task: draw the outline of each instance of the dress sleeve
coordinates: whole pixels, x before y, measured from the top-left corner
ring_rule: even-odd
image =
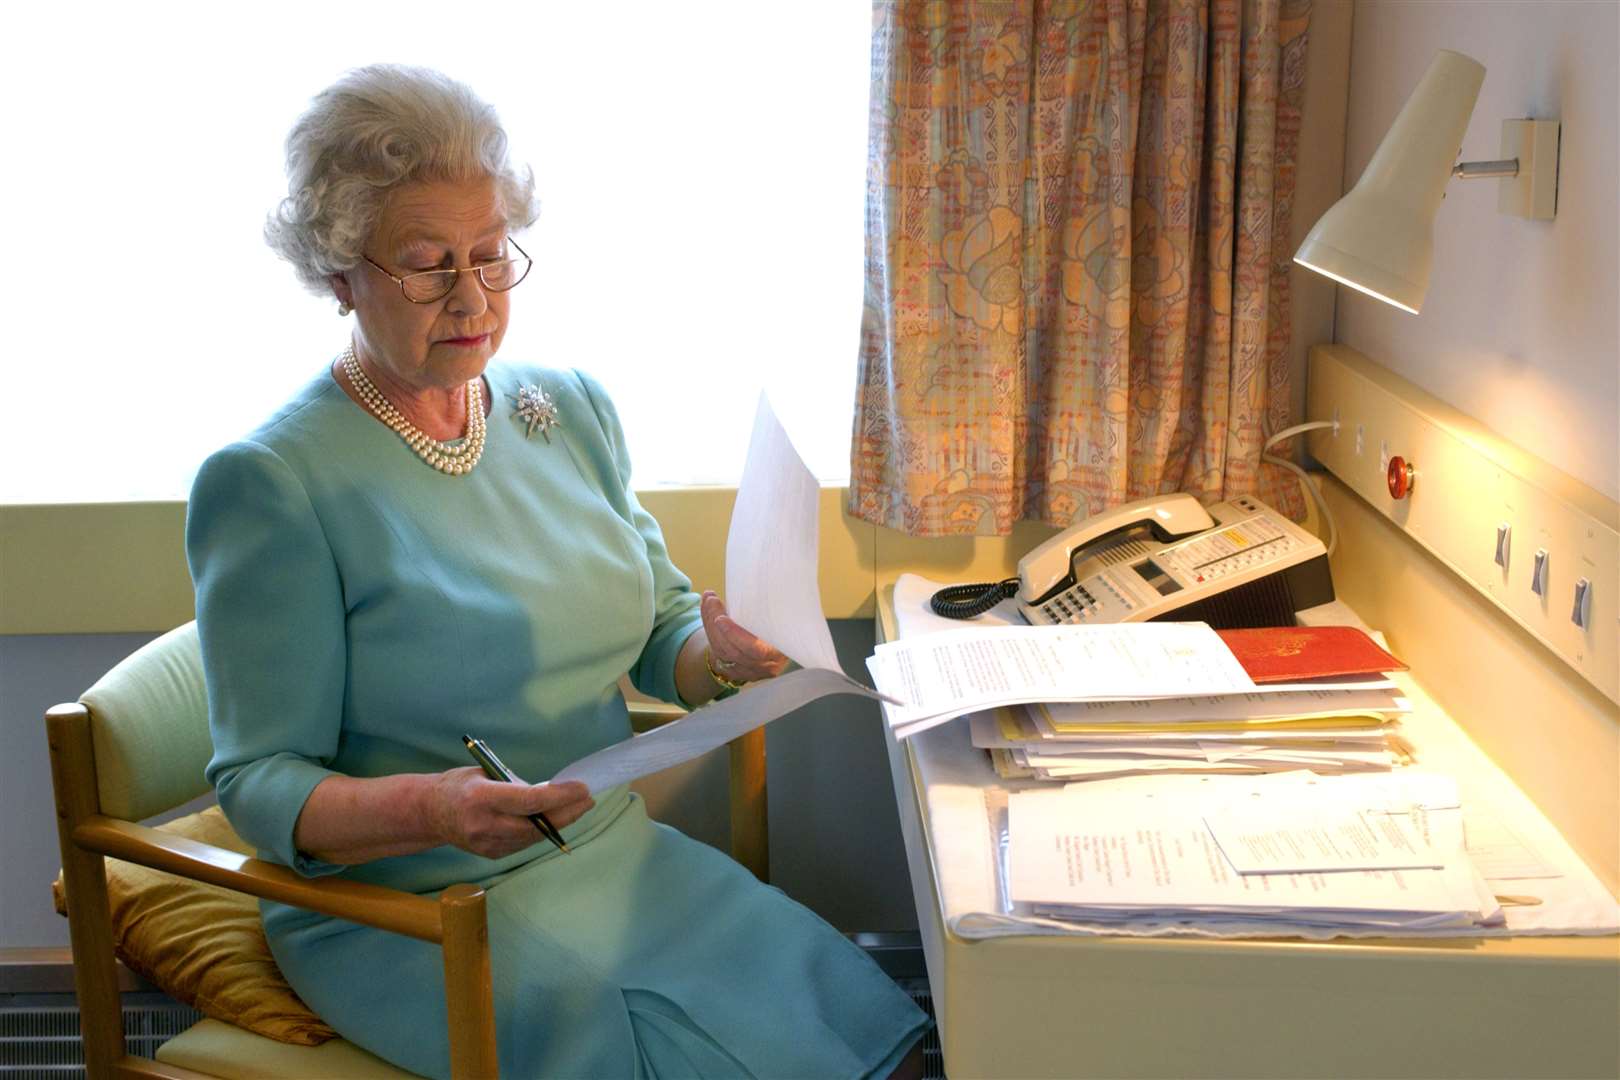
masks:
[[[690,579],[671,563],[658,521],[639,504],[630,485],[631,465],[618,415],[605,390],[594,378],[576,370],[608,443],[627,518],[641,536],[652,575],[654,595],[653,629],[638,659],[628,673],[633,685],[643,694],[684,705],[677,693],[674,676],[676,659],[687,638],[701,626],[700,598],[692,589]]]
[[[192,488],[186,523],[187,558],[196,590],[197,621],[207,687],[213,753],[206,774],[230,823],[247,842],[308,877],[339,871],[342,866],[305,857],[294,848],[294,825],[313,787],[335,773],[327,767],[338,747],[346,675],[345,613],[340,582],[332,551],[304,486],[279,456],[261,444],[239,441],[206,460]]]

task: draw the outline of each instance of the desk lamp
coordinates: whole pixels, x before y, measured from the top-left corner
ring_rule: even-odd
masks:
[[[1449,179],[1501,178],[1498,212],[1539,219],[1555,216],[1559,129],[1557,120],[1507,120],[1502,125],[1502,160],[1454,164],[1485,73],[1485,67],[1463,54],[1441,49],[1403,107],[1354,188],[1322,216],[1293,257],[1297,263],[1412,314],[1418,314],[1428,285],[1433,253],[1433,224]]]

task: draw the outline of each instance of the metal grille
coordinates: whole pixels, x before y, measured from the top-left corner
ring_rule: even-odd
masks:
[[[923,1080],[946,1080],[944,1071],[942,1047],[937,1026],[929,1029],[922,1039],[923,1055]],[[927,1014],[931,1021],[935,1019],[929,985],[926,978],[896,979],[899,985],[909,994],[915,1004]]]
[[[79,1013],[73,994],[0,994],[0,1077],[4,1080],[63,1080],[85,1076]],[[123,1013],[126,1048],[131,1053],[150,1058],[161,1044],[203,1018],[201,1013],[160,993],[141,992],[123,994]]]
[[[1087,554],[1099,561],[1102,566],[1112,566],[1139,556],[1151,554],[1155,549],[1150,549],[1144,541],[1134,538],[1128,538],[1100,551],[1094,551]]]

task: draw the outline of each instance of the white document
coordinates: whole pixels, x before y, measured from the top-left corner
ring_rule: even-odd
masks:
[[[836,694],[872,695],[840,673],[821,669],[800,669],[752,685],[734,697],[707,705],[680,719],[598,751],[567,766],[551,779],[555,782],[579,780],[595,793],[699,756],[747,732],[819,698]]]
[[[1242,803],[1203,813],[1203,819],[1228,862],[1238,874],[1443,868],[1445,856],[1429,847],[1408,814],[1371,813],[1351,805],[1329,806],[1291,805],[1277,800],[1255,804]]]
[[[758,404],[748,454],[732,515],[727,543],[725,598],[728,612],[737,623],[771,644],[802,667],[841,670],[820,601],[818,570],[820,486],[809,468],[802,462],[762,391]]]
[[[1336,797],[1351,801],[1370,810],[1380,810],[1391,813],[1405,813],[1414,808],[1430,811],[1462,808],[1456,780],[1449,775],[1423,769],[1409,768],[1380,776],[1364,776],[1352,778],[1338,778],[1325,785]]]
[[[1330,676],[1293,682],[1264,683],[1262,689],[1269,693],[1312,693],[1335,690],[1369,690],[1382,689],[1392,691],[1398,690],[1398,684],[1386,674],[1371,673],[1359,675]]]
[[[1464,826],[1467,852],[1484,878],[1491,880],[1511,880],[1556,878],[1564,875],[1549,865],[1510,827],[1488,805],[1472,800],[1464,809]]]
[[[734,697],[706,705],[673,722],[605,748],[562,768],[552,781],[580,780],[594,793],[694,758],[819,698],[839,693],[874,698],[880,696],[846,676],[839,666],[820,601],[817,578],[819,485],[793,448],[762,393],[727,541],[726,600],[728,613],[744,628],[771,643],[803,669],[753,684]]]
[[[1336,747],[1328,749],[1299,749],[1261,744],[1203,742],[1189,747],[1179,744],[1148,744],[1113,747],[1088,746],[1064,753],[1048,752],[1044,748],[1011,750],[1016,759],[1032,767],[1059,769],[1067,767],[1087,767],[1088,763],[1104,761],[1126,763],[1132,760],[1178,760],[1212,764],[1227,762],[1292,762],[1295,768],[1331,768],[1345,766],[1389,768],[1393,757],[1387,748],[1375,746]]]
[[[1286,915],[1321,923],[1412,925],[1469,925],[1492,914],[1466,857],[1450,860],[1444,869],[1240,875],[1234,872],[1196,810],[1197,785],[1168,788],[1164,799],[1142,798],[1143,787],[1119,801],[1096,789],[1115,785],[1094,785],[1090,797],[1074,799],[1074,790],[1014,792],[1009,796],[1010,888],[1012,899],[1084,918],[1137,917],[1175,913],[1194,918],[1217,914]],[[1442,811],[1430,815],[1431,842],[1444,851],[1461,849],[1460,811]]]
[[[884,707],[891,727],[899,738],[961,715],[1001,705],[1025,702],[1123,699],[1254,692],[1255,685],[1216,633],[1203,623],[1134,623],[1090,626],[1028,627],[997,626],[949,630],[881,645],[867,663],[879,691],[906,704]]]
[[[1410,700],[1389,689],[1319,690],[1273,693],[1262,688],[1259,692],[1234,695],[1127,701],[1096,701],[1046,704],[1038,706],[1056,731],[1069,724],[1226,722],[1279,718],[1317,718],[1350,715],[1363,712],[1400,713],[1410,712]]]
[[[1133,753],[1148,755],[1175,755],[1204,758],[1234,753],[1336,753],[1341,751],[1362,752],[1386,749],[1383,733],[1374,730],[1371,738],[1351,737],[1318,737],[1316,732],[1307,732],[1314,737],[1306,741],[1290,737],[1277,739],[1251,732],[1215,732],[1208,735],[1174,735],[1161,738],[1151,733],[1138,737],[1125,733],[1115,736],[1079,736],[1072,739],[1009,741],[1003,748],[1023,750],[1030,756],[1059,758],[1100,754]],[[981,746],[976,726],[973,730],[973,745]]]

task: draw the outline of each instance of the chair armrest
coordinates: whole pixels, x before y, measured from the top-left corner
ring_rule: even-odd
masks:
[[[73,843],[87,850],[258,897],[307,909],[435,943],[443,942],[439,902],[396,889],[338,878],[305,878],[291,869],[165,831],[101,815],[91,815],[72,830]]]
[[[648,731],[679,719],[687,715],[687,710],[675,704],[656,701],[628,701],[627,703],[632,731],[638,734]]]
[[[218,886],[428,941],[443,948],[452,1076],[460,1080],[498,1075],[498,1061],[484,890],[471,884],[451,885],[436,901],[390,888],[338,878],[307,879],[288,868],[174,834],[98,814],[85,816],[71,832],[72,843],[80,848]]]
[[[499,1070],[484,889],[470,884],[451,885],[434,901],[397,890],[337,878],[305,879],[291,870],[203,843],[101,814],[88,708],[77,702],[48,709],[46,722],[64,879],[68,892],[70,929],[87,1067],[91,1076],[185,1075],[126,1053],[116,978],[103,856],[110,856],[258,897],[280,901],[434,943],[442,947],[451,1076],[457,1080],[498,1076]]]
[[[756,728],[729,742],[731,845],[733,858],[746,867],[761,881],[769,881],[768,828],[766,785],[765,737],[764,728]],[[687,715],[687,710],[673,704],[637,698],[627,700],[632,730],[638,734],[664,725]]]

